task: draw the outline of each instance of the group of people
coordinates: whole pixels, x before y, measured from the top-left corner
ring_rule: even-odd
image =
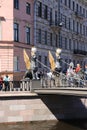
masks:
[[[76,65],[76,68],[75,68],[73,63],[70,63],[69,68],[67,70],[66,74],[67,80],[71,81],[69,80],[73,79],[71,80],[76,80],[77,82],[82,83],[82,81],[86,81],[87,79],[87,65],[85,65],[85,69],[82,69],[81,65],[79,64]]]
[[[77,64],[76,69],[73,64],[74,63],[70,63],[69,68],[67,70],[66,75],[68,76],[72,76],[76,74],[82,74],[83,73],[85,77],[86,80],[87,78],[87,65],[85,65],[85,70],[83,69],[82,68],[80,64]]]
[[[0,77],[0,90],[9,91],[10,89],[10,85],[9,80],[10,82],[10,77],[7,75],[3,76],[5,77]]]

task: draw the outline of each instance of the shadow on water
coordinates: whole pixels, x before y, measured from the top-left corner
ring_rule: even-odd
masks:
[[[78,124],[78,125],[74,125],[71,123],[63,121],[44,121],[42,122],[37,122],[23,123],[8,124],[3,124],[5,125],[1,124],[0,125],[0,130],[87,130],[87,127],[83,126],[82,127],[78,127],[79,125],[80,122],[78,120],[76,124]],[[75,124],[75,120],[73,123]],[[86,120],[86,124],[87,126],[87,122]]]

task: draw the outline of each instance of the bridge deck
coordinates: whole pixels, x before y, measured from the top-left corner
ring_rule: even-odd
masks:
[[[67,87],[63,88],[65,87],[61,88],[57,88],[53,87],[55,88],[34,88],[34,92],[38,94],[53,94],[66,95],[79,96],[87,97],[87,88],[73,88],[69,87],[65,88]]]

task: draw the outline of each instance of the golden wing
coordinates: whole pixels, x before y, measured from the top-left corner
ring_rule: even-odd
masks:
[[[30,63],[31,65],[29,57],[26,52],[25,49],[23,51],[24,59],[26,66],[26,67],[29,71],[30,67]]]
[[[50,51],[49,50],[48,58],[49,56],[49,60],[51,67],[51,69],[53,72],[56,66],[54,59]]]

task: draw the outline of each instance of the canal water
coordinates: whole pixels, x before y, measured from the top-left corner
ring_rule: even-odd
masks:
[[[87,120],[83,120],[77,121],[79,120],[76,120],[72,121],[49,121],[37,122],[33,122],[27,123],[29,122],[25,123],[20,123],[6,124],[0,124],[0,130],[87,130]]]

